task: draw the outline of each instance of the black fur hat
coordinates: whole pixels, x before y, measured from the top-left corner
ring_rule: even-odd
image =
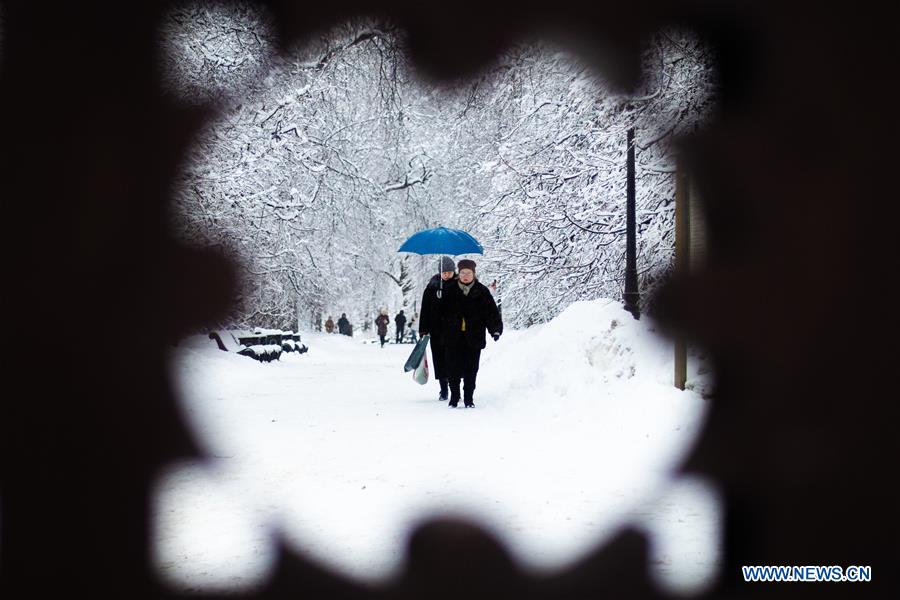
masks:
[[[457,266],[459,270],[465,269],[469,269],[475,272],[476,267],[476,263],[472,260],[468,259],[463,259],[457,262]]]

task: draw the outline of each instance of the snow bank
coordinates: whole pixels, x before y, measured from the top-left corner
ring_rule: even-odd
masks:
[[[636,320],[616,302],[609,300],[575,302],[549,323],[505,334],[497,344],[486,351],[483,370],[490,373],[497,385],[507,388],[499,403],[530,401],[561,400],[585,395],[594,396],[597,389],[630,387],[639,382],[672,386],[673,372],[673,346],[657,336],[650,320]]]

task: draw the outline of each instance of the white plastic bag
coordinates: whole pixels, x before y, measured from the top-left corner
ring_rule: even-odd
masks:
[[[427,355],[423,355],[422,359],[419,364],[413,372],[413,379],[418,383],[422,385],[426,384],[428,380],[429,376],[429,368],[427,359]]]

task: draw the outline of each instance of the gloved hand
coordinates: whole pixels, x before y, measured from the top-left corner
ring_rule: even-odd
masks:
[[[428,333],[427,331],[421,331],[420,329],[419,334],[419,336],[422,337],[429,334]]]
[[[500,334],[498,333],[491,333],[491,336],[496,343],[499,340]]]

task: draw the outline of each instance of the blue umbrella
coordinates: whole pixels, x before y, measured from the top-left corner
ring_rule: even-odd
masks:
[[[473,237],[464,231],[442,227],[435,228],[421,231],[408,238],[398,250],[398,252],[408,252],[422,255],[439,254],[457,255],[466,254],[483,254],[483,246]]]
[[[408,252],[423,255],[437,254],[442,255],[483,254],[483,248],[477,240],[465,231],[440,227],[424,230],[416,233],[406,240],[397,251],[400,252]],[[436,296],[441,299],[443,279],[441,280],[440,287]]]

